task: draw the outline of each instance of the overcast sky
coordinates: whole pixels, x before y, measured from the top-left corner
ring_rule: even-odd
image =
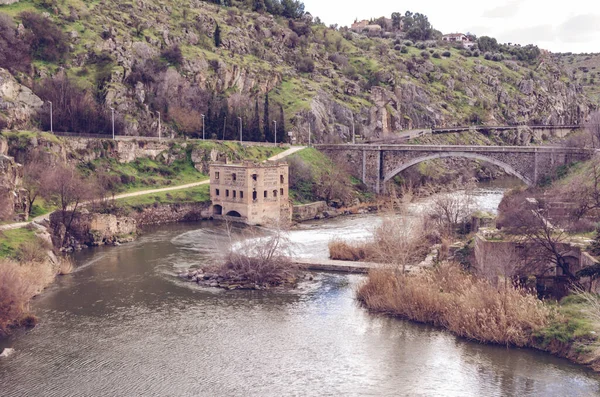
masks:
[[[508,42],[524,44],[532,43],[554,52],[600,52],[600,1],[588,0],[483,0],[444,1],[438,0],[407,0],[401,1],[379,0],[303,0],[307,10],[314,16],[319,16],[327,25],[336,23],[341,26],[348,26],[356,19],[366,19],[389,15],[396,11],[403,13],[408,10],[425,14],[434,27],[444,33],[471,32],[478,36],[487,35],[497,38],[500,43]]]

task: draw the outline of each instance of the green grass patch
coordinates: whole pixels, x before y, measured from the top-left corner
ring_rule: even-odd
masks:
[[[10,230],[0,231],[0,258],[12,258],[16,259],[19,248],[23,243],[35,241],[37,238],[34,231],[28,228],[19,228]]]
[[[195,203],[210,201],[210,186],[207,184],[187,189],[176,190],[121,199],[117,199],[117,203],[121,206],[132,209],[141,209],[141,208],[157,204]]]

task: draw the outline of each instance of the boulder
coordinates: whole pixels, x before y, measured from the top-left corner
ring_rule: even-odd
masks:
[[[18,129],[31,126],[33,117],[43,105],[43,101],[28,88],[18,83],[14,77],[6,70],[0,68],[0,112],[6,115],[6,121],[8,129]]]

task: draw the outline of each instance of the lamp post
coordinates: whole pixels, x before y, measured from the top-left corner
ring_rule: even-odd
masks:
[[[273,120],[274,124],[274,143],[276,146],[277,142],[276,136],[277,132],[277,124],[276,120]]]
[[[242,123],[242,118],[240,117],[238,117],[240,125],[240,142],[241,144],[243,140],[242,137],[243,126]]]
[[[114,141],[115,139],[115,110],[112,106],[111,108],[112,114],[112,137]]]
[[[161,139],[161,113],[157,111],[158,115],[158,134],[159,142]]]
[[[202,139],[205,140],[205,115],[203,114],[201,115],[202,119],[202,130],[203,134],[202,135]]]
[[[47,102],[50,104],[50,128],[52,134],[53,132],[53,103],[50,101]]]

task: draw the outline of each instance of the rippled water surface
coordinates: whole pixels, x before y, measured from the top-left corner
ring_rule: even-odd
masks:
[[[588,370],[536,351],[489,346],[468,342],[436,329],[369,313],[355,303],[354,291],[362,276],[334,274],[317,274],[315,281],[305,283],[296,291],[224,291],[200,288],[174,277],[175,270],[210,260],[228,240],[224,225],[209,223],[162,226],[149,231],[136,242],[118,247],[99,248],[79,254],[77,272],[63,278],[34,302],[42,324],[30,332],[0,345],[16,348],[16,354],[0,362],[0,396],[195,396],[246,395],[269,396],[295,395],[310,396],[335,395],[484,396],[600,396],[600,378]],[[378,221],[376,216],[363,216],[309,224],[291,234],[298,251],[306,255],[317,255],[330,236],[339,232],[363,234]]]

